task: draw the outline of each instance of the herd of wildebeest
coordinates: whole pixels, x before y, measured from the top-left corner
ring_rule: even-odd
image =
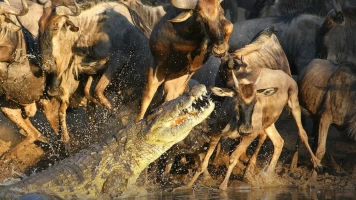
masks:
[[[170,101],[188,90],[191,84],[205,83],[221,103],[216,109],[211,131],[201,137],[208,146],[200,160],[200,164],[188,186],[192,186],[201,173],[207,174],[209,160],[222,138],[242,138],[230,156],[226,177],[220,187],[225,190],[233,169],[250,144],[259,136],[259,142],[254,153],[250,158],[244,177],[252,176],[258,153],[267,136],[273,142],[274,150],[267,172],[273,173],[282,150],[284,142],[274,124],[286,107],[297,124],[299,138],[307,148],[314,168],[319,169],[325,153],[328,130],[331,123],[341,130],[351,141],[356,139],[356,4],[351,0],[181,0],[163,1],[141,0],[50,0],[46,1],[6,0],[0,4],[0,106],[4,115],[23,130],[25,137],[21,142],[2,156],[2,160],[16,159],[17,154],[36,141],[47,142],[47,138],[30,122],[39,107],[54,131],[65,145],[70,142],[66,119],[66,108],[97,107],[108,110],[141,98],[140,110],[133,122],[144,119],[145,115],[156,106],[151,104],[159,88],[163,89],[163,101]],[[309,144],[307,135],[302,124],[302,113],[312,118],[315,127],[312,134],[318,137],[315,155]],[[182,153],[196,153],[192,147],[182,141],[172,157]],[[120,103],[113,103],[106,95],[109,90],[119,96]],[[298,76],[298,80],[293,79],[292,75]]]

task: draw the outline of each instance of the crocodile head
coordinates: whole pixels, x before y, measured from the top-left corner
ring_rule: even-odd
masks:
[[[150,144],[161,144],[172,145],[182,140],[186,137],[193,127],[200,123],[210,115],[216,105],[206,96],[207,92],[205,85],[196,85],[188,94],[184,94],[177,98],[168,102],[166,102],[156,109],[153,114],[149,115],[145,120],[147,127],[150,130],[144,132],[149,133],[145,135],[146,142]]]

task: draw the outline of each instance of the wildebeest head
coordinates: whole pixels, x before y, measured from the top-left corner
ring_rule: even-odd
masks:
[[[223,9],[220,5],[222,0],[172,0],[172,5],[177,8],[186,10],[170,21],[177,23],[185,21],[191,17],[196,17],[197,21],[199,21],[213,44],[214,44],[213,51],[214,54],[219,56],[223,55],[227,52],[228,48],[228,39],[232,31],[233,27],[232,23],[225,18]]]
[[[334,0],[334,9],[330,10],[323,23],[317,36],[317,48],[316,57],[331,60],[335,62],[341,62],[346,61],[355,63],[356,61],[354,58],[356,52],[354,47],[356,44],[356,40],[354,36],[354,33],[356,29],[356,8],[352,7],[347,8],[343,8]]]
[[[68,42],[72,38],[76,36],[76,32],[80,29],[69,19],[69,16],[78,16],[80,13],[80,8],[74,0],[76,11],[72,12],[68,7],[62,6],[54,7],[50,1],[44,6],[44,12],[39,22],[41,38],[40,41],[40,46],[42,58],[42,66],[44,70],[48,73],[53,73],[58,75],[69,66],[71,61],[72,55],[72,43]]]
[[[230,69],[232,80],[233,85],[228,85],[232,83],[227,82],[227,86],[234,89],[212,87],[211,90],[215,95],[236,98],[236,104],[234,109],[238,112],[238,130],[241,135],[245,135],[253,133],[252,118],[255,106],[258,101],[257,96],[261,96],[261,97],[273,95],[279,88],[271,88],[257,89],[256,86],[260,79],[260,68],[250,69],[247,68],[245,63],[243,63],[243,58],[241,58],[242,63],[236,67],[237,62],[235,58],[233,64],[231,59],[225,63]]]
[[[17,32],[21,30],[21,28],[18,24],[13,21],[17,19],[11,17],[11,15],[17,16],[21,16],[27,14],[28,10],[28,7],[25,0],[20,1],[22,2],[23,9],[20,11],[16,8],[4,2],[0,2],[0,61],[7,62],[11,62],[14,58],[14,54],[17,48],[19,40]]]

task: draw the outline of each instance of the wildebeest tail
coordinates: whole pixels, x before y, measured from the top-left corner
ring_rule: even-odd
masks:
[[[301,111],[303,114],[304,115],[308,117],[311,116],[311,113],[306,109],[302,106],[300,104]]]
[[[126,7],[128,9],[131,16],[131,18],[135,26],[148,38],[149,38],[152,30],[150,29],[138,14],[132,9],[125,4],[118,2],[119,3],[120,3]]]
[[[354,114],[353,117],[352,116],[349,122],[350,123],[347,129],[346,134],[347,132],[347,137],[352,140],[356,141],[356,114]]]

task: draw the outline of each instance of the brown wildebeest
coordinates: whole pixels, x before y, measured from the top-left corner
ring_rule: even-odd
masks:
[[[275,134],[274,123],[278,118],[288,100],[299,129],[299,133],[303,139],[303,142],[307,141],[305,132],[300,123],[299,108],[298,99],[295,99],[297,94],[297,87],[291,76],[287,59],[271,27],[262,32],[250,45],[229,55],[227,61],[222,63],[223,76],[229,87],[237,86],[238,81],[233,76],[236,66],[240,66],[244,73],[238,73],[238,79],[244,82],[248,81],[250,84],[245,84],[234,92],[229,91],[229,95],[234,95],[234,98],[227,98],[223,103],[220,116],[224,116],[218,118],[214,132],[210,138],[211,139],[207,154],[203,162],[192,179],[188,184],[190,188],[202,172],[207,168],[210,157],[219,141],[221,137],[238,138],[241,134],[245,135],[242,141],[235,151],[234,155],[231,159],[228,173],[224,182],[221,186],[221,189],[226,189],[228,179],[240,156],[257,136],[260,135],[260,140],[254,156],[250,160],[249,166],[245,176],[247,178],[251,178],[249,172],[253,170],[254,165],[258,152],[266,137],[264,131],[268,128],[268,136],[272,137],[275,148],[274,158],[271,162],[268,171],[273,172],[281,150],[283,146],[280,136]],[[281,75],[281,82],[279,86],[277,77],[271,76],[273,80],[267,85],[263,73],[274,73],[273,69],[283,69],[274,72]],[[262,117],[258,115],[268,112],[269,118],[265,117],[262,125]],[[245,63],[241,59],[244,52],[247,53],[245,57],[249,64]],[[216,93],[223,95],[224,90],[214,89]],[[264,80],[263,82],[258,82],[257,85],[253,84],[257,78]],[[262,96],[256,98],[257,90]],[[273,105],[269,105],[267,102],[273,102],[277,102]],[[318,167],[319,165],[316,159],[314,163]],[[265,98],[274,99],[266,102]],[[275,87],[267,87],[275,83]],[[269,88],[269,90],[264,90],[261,88]],[[262,92],[264,93],[268,97],[264,97]],[[272,93],[278,93],[274,97]],[[244,79],[248,76],[249,80]],[[262,107],[265,110],[261,112]]]
[[[148,78],[146,88],[142,99],[141,110],[137,117],[137,121],[143,118],[155,94],[158,87],[164,82],[165,101],[173,99],[183,93],[191,76],[203,65],[204,61],[208,54],[208,45],[213,44],[212,51],[215,55],[224,55],[228,49],[228,40],[233,28],[231,23],[224,16],[223,10],[220,5],[221,0],[172,0],[172,5],[167,12],[155,26],[150,37],[150,46],[152,54],[155,60],[154,66],[150,66],[148,73]]]
[[[54,87],[58,89],[56,93],[50,93],[61,101],[59,113],[62,135],[62,140],[66,143],[70,142],[65,120],[66,110],[68,106],[70,97],[77,89],[79,84],[78,79],[79,75],[87,75],[99,73],[100,77],[95,87],[95,92],[100,102],[110,109],[112,108],[111,104],[103,93],[106,88],[117,74],[127,74],[131,75],[131,79],[121,85],[129,85],[133,87],[142,87],[139,85],[141,76],[136,73],[143,73],[145,66],[152,62],[148,48],[148,38],[142,33],[146,30],[144,26],[135,27],[143,23],[135,23],[134,19],[139,20],[139,17],[125,5],[120,3],[109,2],[107,3],[100,3],[79,13],[79,5],[75,3],[76,7],[76,16],[71,16],[72,11],[65,7],[58,7],[55,9],[46,9],[40,23],[40,29],[42,32],[40,43],[43,66],[45,72],[54,76]],[[97,101],[90,94],[90,86],[93,78],[89,76],[86,83],[85,92],[85,96],[90,101]],[[135,75],[130,71],[136,71]]]
[[[307,110],[309,114],[313,117],[315,125],[318,127],[318,143],[316,153],[316,157],[321,160],[323,159],[326,149],[327,136],[330,125],[335,125],[340,130],[345,130],[349,138],[356,141],[356,71],[356,67],[354,64],[346,63],[334,64],[332,61],[319,59],[314,59],[302,72],[298,79],[299,87],[299,96],[301,106]]]
[[[301,112],[298,100],[298,88],[296,83],[290,76],[279,70],[273,70],[266,68],[257,68],[253,69],[249,73],[244,67],[240,67],[240,69],[232,72],[235,86],[234,90],[230,90],[218,88],[214,88],[213,92],[218,95],[232,97],[236,99],[235,110],[239,109],[238,119],[244,122],[250,121],[251,126],[246,126],[243,124],[238,127],[238,131],[242,136],[242,140],[230,157],[230,164],[227,173],[223,182],[220,186],[220,189],[225,190],[232,171],[238,161],[240,156],[256,137],[260,135],[259,145],[250,160],[249,165],[245,173],[245,178],[251,180],[258,153],[266,135],[270,138],[274,146],[274,151],[273,156],[267,169],[267,173],[273,173],[283,147],[284,142],[275,127],[274,123],[276,122],[286,105],[290,108],[298,128],[298,132],[299,136],[308,150],[311,157],[314,168],[321,167],[319,161],[314,155],[308,143],[308,137],[301,123]],[[250,79],[254,73],[258,74],[257,79]],[[244,76],[236,79],[235,73],[239,74]],[[212,141],[216,141],[214,138]]]
[[[35,40],[27,29],[20,24],[16,17],[16,16],[25,15],[28,11],[28,7],[25,0],[22,0],[22,10],[19,10],[3,2],[0,3],[0,90],[0,103],[1,111],[13,122],[22,129],[24,130],[26,138],[20,143],[12,149],[4,157],[6,160],[11,158],[24,149],[30,144],[37,140],[46,141],[46,140],[36,128],[32,124],[29,118],[36,113],[36,107],[35,102],[39,100],[43,93],[44,89],[45,78],[40,67],[36,63],[30,62],[29,57],[35,57],[39,55],[38,52],[28,52],[32,46],[35,50],[36,43]]]

